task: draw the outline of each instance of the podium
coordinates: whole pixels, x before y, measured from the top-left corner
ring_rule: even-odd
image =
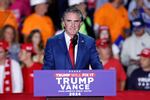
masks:
[[[47,97],[46,100],[104,100],[104,97],[100,96],[96,97]]]
[[[115,70],[40,70],[38,71],[34,71],[34,95],[35,97],[46,96],[47,98],[47,100],[103,100],[103,96],[115,96],[116,94],[116,74]]]

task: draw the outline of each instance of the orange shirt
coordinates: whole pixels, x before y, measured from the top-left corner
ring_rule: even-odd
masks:
[[[120,34],[122,34],[124,36],[123,30],[126,29],[130,28],[130,23],[128,18],[128,14],[125,8],[122,6],[117,9],[118,8],[113,7],[111,3],[107,3],[105,4],[96,11],[94,15],[94,23],[99,25],[102,26],[100,25],[105,25],[109,27],[110,31],[110,33],[112,41],[113,42],[117,39]]]
[[[34,13],[35,14],[32,14],[28,17],[26,19],[23,25],[22,33],[26,36],[28,36],[32,30],[37,29],[39,29],[40,30],[42,34],[42,38],[44,42],[45,45],[47,40],[47,39],[53,36],[54,34],[54,28],[53,23],[50,17],[46,16],[40,16]]]
[[[13,13],[9,10],[0,10],[0,28],[4,27],[2,26],[9,24],[7,25],[11,25],[16,28],[15,29],[19,28],[18,27],[17,19],[16,18]]]

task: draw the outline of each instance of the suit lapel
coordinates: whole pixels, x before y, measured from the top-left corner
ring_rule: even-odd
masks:
[[[76,62],[76,66],[75,66],[77,70],[80,66],[81,68],[80,64],[81,60],[83,57],[86,49],[85,48],[85,40],[84,39],[80,34],[79,32],[79,39],[78,46],[77,55]]]
[[[65,53],[67,52],[67,48],[65,39],[64,34],[63,32],[58,38],[59,40],[59,44],[61,49],[59,49]]]
[[[64,32],[57,38],[59,39],[60,51],[61,53],[61,51],[64,52],[65,55],[64,58],[61,59],[67,59],[64,61],[67,61],[63,63],[67,65],[64,66],[68,67],[65,69],[72,69],[72,66],[69,54],[67,47],[65,38],[64,33]],[[68,65],[70,66],[65,66]],[[67,63],[69,64],[66,64]]]

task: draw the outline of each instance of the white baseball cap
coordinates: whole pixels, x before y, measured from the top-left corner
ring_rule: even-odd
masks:
[[[47,0],[30,0],[30,5],[33,6],[44,3],[47,3]]]
[[[132,26],[135,28],[145,27],[143,26],[145,26],[143,21],[141,20],[136,20],[132,22]]]
[[[70,6],[71,6],[85,2],[85,0],[68,0],[69,7]]]

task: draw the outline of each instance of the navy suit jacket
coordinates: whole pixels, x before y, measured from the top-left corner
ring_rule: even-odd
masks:
[[[56,69],[60,70],[71,69],[73,68],[71,62],[65,39],[64,32],[60,34],[55,36],[52,38],[48,39],[45,50],[44,61],[43,69]],[[75,69],[89,69],[89,65],[93,66],[92,67],[92,69],[102,69],[102,65],[99,59],[97,51],[96,52],[95,40],[92,38],[79,33],[78,48],[77,52],[77,56],[76,60]]]

